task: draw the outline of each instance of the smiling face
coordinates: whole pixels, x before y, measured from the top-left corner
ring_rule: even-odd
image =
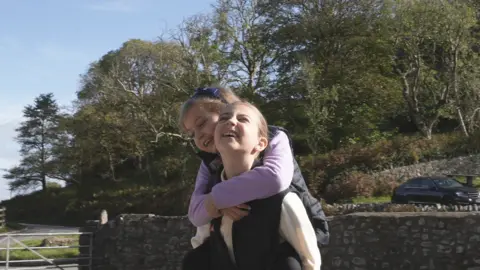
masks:
[[[187,133],[193,138],[196,145],[199,149],[206,152],[215,153],[216,151],[214,140],[215,127],[216,127],[219,117],[219,110],[224,106],[223,104],[209,103],[204,103],[200,101],[193,104],[191,108],[186,112],[183,122],[184,127]]]
[[[266,128],[266,123],[263,117],[257,109],[248,103],[240,102],[226,106],[220,114],[215,131],[215,144],[217,149],[223,157],[226,155],[233,153],[243,153],[255,155],[264,150],[268,143],[265,132]]]

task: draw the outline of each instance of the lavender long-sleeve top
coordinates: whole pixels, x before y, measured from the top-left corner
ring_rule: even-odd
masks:
[[[215,185],[211,192],[215,205],[220,209],[228,208],[257,199],[267,198],[276,194],[284,190],[290,186],[293,176],[293,155],[289,143],[289,139],[285,133],[280,131],[275,137],[270,140],[268,149],[266,149],[263,161],[263,166],[256,167],[252,170]],[[210,222],[211,218],[208,214],[204,206],[204,201],[206,197],[207,187],[210,177],[210,173],[203,161],[199,169],[196,180],[195,189],[192,195],[189,207],[188,216],[193,225],[200,227]]]

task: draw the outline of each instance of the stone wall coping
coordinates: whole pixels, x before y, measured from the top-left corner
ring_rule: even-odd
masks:
[[[357,217],[441,217],[452,218],[450,217],[460,218],[476,216],[480,216],[480,212],[357,212],[355,213],[331,217],[334,218],[339,218],[348,216]]]
[[[331,216],[327,217],[327,220],[331,220],[335,219],[353,217],[393,217],[397,218],[402,217],[428,217],[451,218],[462,218],[476,216],[480,216],[480,212],[354,212],[356,213],[344,214],[346,215]],[[123,214],[118,217],[126,217],[129,219],[141,219],[148,218],[166,220],[176,220],[180,221],[188,219],[187,216],[163,216],[151,214]]]

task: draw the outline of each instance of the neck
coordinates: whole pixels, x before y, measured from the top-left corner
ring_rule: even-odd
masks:
[[[251,170],[252,167],[254,162],[254,156],[250,155],[246,155],[236,154],[238,155],[234,155],[222,156],[222,161],[224,168],[226,179],[230,179],[231,178],[239,175],[250,170]]]

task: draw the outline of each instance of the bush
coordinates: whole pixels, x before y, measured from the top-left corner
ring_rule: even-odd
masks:
[[[416,136],[399,136],[389,140],[382,140],[370,145],[357,145],[332,151],[328,153],[316,156],[298,157],[303,172],[309,181],[309,185],[314,195],[327,198],[330,203],[353,196],[363,196],[370,193],[375,196],[390,195],[392,190],[397,184],[397,179],[387,179],[373,180],[366,176],[374,171],[379,171],[401,166],[411,165],[416,163],[480,153],[480,134],[475,134],[467,138],[457,133],[434,135],[431,140]]]
[[[336,201],[353,198],[354,197],[369,197],[373,195],[375,188],[375,181],[373,177],[365,173],[357,171],[348,171],[338,175],[332,182],[332,183],[328,185],[324,194],[324,198],[328,201]]]
[[[393,178],[393,175],[392,177],[388,177],[376,178],[375,181],[374,192],[373,190],[372,196],[376,197],[385,196],[390,196],[395,188],[400,184],[397,180]]]

